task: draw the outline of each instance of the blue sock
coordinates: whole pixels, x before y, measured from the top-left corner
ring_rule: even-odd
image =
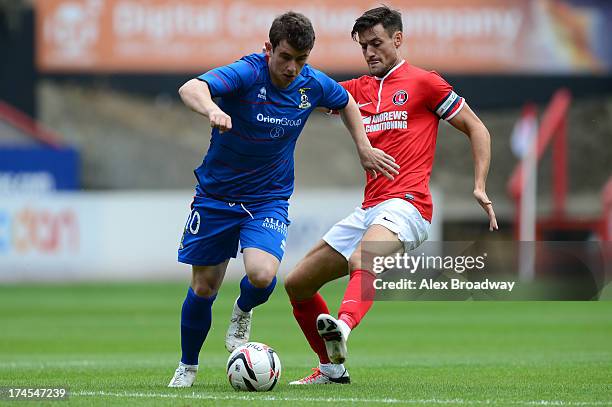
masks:
[[[251,309],[266,302],[273,291],[276,284],[276,277],[274,277],[270,284],[266,287],[262,288],[257,288],[250,283],[247,276],[244,276],[240,284],[240,295],[237,301],[238,306],[242,311],[247,312],[251,311]]]
[[[210,297],[201,297],[196,294],[190,286],[182,307],[181,320],[181,343],[182,355],[181,362],[190,365],[198,365],[198,356],[211,325],[212,315],[212,305],[216,297],[216,294]]]

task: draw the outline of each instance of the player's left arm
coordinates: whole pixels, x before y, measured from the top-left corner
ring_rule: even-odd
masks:
[[[473,157],[475,169],[475,181],[473,194],[475,198],[487,214],[489,219],[489,230],[492,231],[498,229],[495,213],[493,209],[493,205],[486,193],[486,181],[489,169],[491,156],[490,147],[490,135],[487,128],[469,106],[465,103],[461,110],[448,122],[456,128],[466,134],[471,143]]]

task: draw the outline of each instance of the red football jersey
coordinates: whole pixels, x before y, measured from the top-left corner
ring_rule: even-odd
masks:
[[[381,149],[393,156],[400,167],[400,173],[393,182],[382,176],[374,179],[370,174],[366,174],[367,180],[362,208],[367,208],[392,198],[402,198],[412,203],[426,220],[431,222],[433,209],[429,185],[430,176],[433,164],[439,119],[450,120],[461,110],[465,102],[439,74],[421,69],[402,61],[382,78],[365,76],[340,83],[359,105],[366,133],[373,147]]]

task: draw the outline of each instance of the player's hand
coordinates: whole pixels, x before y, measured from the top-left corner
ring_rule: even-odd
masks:
[[[222,109],[217,108],[209,112],[208,116],[210,121],[211,128],[218,128],[222,134],[225,131],[231,130],[232,126],[231,117],[221,110]]]
[[[360,155],[361,163],[363,168],[368,172],[376,179],[379,173],[391,180],[394,179],[393,175],[398,175],[400,166],[396,163],[394,158],[378,148],[370,148]]]
[[[489,218],[489,230],[491,231],[498,230],[498,226],[492,203],[484,190],[475,189],[473,193],[475,198],[477,201],[487,214]]]

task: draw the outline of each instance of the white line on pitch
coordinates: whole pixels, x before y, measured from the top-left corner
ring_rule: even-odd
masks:
[[[100,391],[80,391],[69,394],[72,396],[101,396],[137,398],[156,398],[179,399],[221,400],[268,401],[294,401],[317,402],[336,402],[359,403],[404,404],[423,404],[446,405],[458,404],[463,405],[490,405],[501,404],[545,406],[590,406],[609,405],[609,402],[591,402],[548,400],[522,401],[484,400],[446,399],[394,399],[390,398],[376,399],[348,398],[341,398],[287,397],[261,394],[257,396],[249,395],[235,395],[229,394],[224,396],[218,395],[198,394],[194,393],[188,394],[153,393],[131,392],[119,393]]]

